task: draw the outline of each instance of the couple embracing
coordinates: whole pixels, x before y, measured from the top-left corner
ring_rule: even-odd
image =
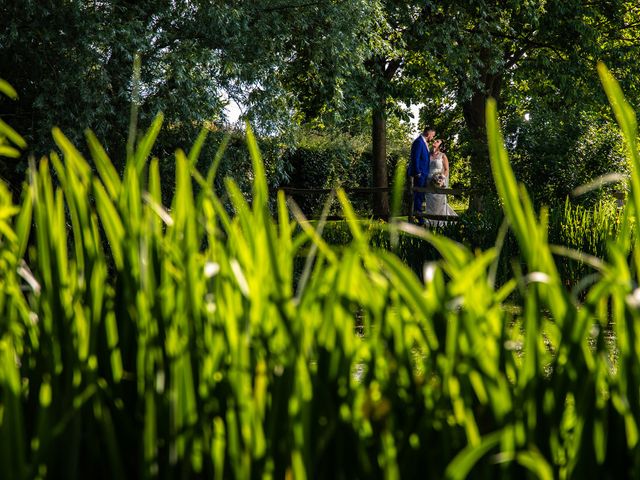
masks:
[[[414,178],[413,187],[425,187],[429,185],[438,188],[448,188],[449,172],[448,159],[444,152],[444,142],[440,139],[434,139],[436,131],[431,127],[426,127],[421,134],[412,142],[411,153],[408,175]],[[446,195],[437,193],[414,192],[413,207],[413,213],[421,213],[423,209],[423,201],[426,205],[426,213],[431,215],[458,216],[455,212],[447,203]],[[447,223],[442,221],[436,222],[428,221],[432,225],[441,225]],[[418,224],[425,225],[425,218],[419,217]]]

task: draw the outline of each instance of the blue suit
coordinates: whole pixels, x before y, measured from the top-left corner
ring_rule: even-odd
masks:
[[[410,165],[409,163],[408,175],[414,177],[414,187],[426,187],[429,172],[430,154],[425,141],[421,134],[413,142],[411,148]],[[425,196],[425,192],[414,192],[414,201],[413,212],[422,212],[422,206]]]

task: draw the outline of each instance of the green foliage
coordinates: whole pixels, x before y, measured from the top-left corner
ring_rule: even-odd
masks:
[[[0,71],[21,95],[16,102],[0,102],[0,112],[29,142],[29,151],[38,159],[55,148],[48,135],[54,124],[62,128],[75,144],[81,145],[84,128],[90,128],[103,143],[106,151],[119,169],[123,168],[131,102],[135,101],[141,104],[140,124],[147,128],[158,111],[163,111],[168,124],[173,126],[219,120],[223,104],[219,90],[228,81],[228,75],[223,75],[222,60],[214,48],[222,46],[222,25],[229,21],[229,8],[218,7],[217,24],[208,22],[208,35],[194,31],[193,17],[197,2],[178,1],[170,4],[154,0],[144,0],[134,3],[117,0],[108,1],[52,2],[9,0],[3,3],[3,16],[8,19],[7,28],[0,31]],[[141,56],[140,95],[134,99],[131,73],[135,54]],[[10,183],[21,185],[27,165],[26,158],[6,174]]]
[[[487,125],[492,169],[509,227],[517,241],[523,265],[506,284],[495,287],[495,271],[505,231],[491,249],[473,251],[449,239],[409,224],[393,223],[387,228],[406,233],[438,250],[442,260],[426,265],[423,282],[396,255],[370,245],[376,231],[359,222],[343,191],[337,194],[353,239],[342,248],[331,247],[310,223],[292,220],[283,195],[277,197],[277,221],[269,214],[267,177],[252,132],[247,134],[253,179],[251,204],[232,178],[224,181],[233,216],[212,187],[217,161],[206,176],[193,168],[202,136],[189,154],[176,151],[175,193],[169,209],[162,205],[159,160],[148,158],[151,131],[137,145],[120,177],[92,134],[86,134],[97,172],[58,128],[52,133],[60,151],[30,168],[30,181],[20,205],[14,207],[6,190],[0,187],[0,463],[2,477],[13,478],[313,478],[524,478],[634,478],[640,475],[640,391],[638,329],[639,224],[630,220],[640,212],[640,163],[635,116],[609,73],[601,65],[600,74],[623,132],[631,163],[630,200],[621,216],[619,235],[611,240],[605,258],[590,260],[595,277],[582,298],[565,289],[548,241],[548,213],[536,214],[524,188],[517,184],[499,131],[495,101],[488,104]],[[305,274],[295,283],[295,262],[299,255],[305,262]],[[521,303],[508,309],[505,300],[516,290]],[[51,167],[61,183],[54,187]]]
[[[52,3],[32,0],[7,0],[2,7],[9,24],[0,33],[0,72],[21,92],[18,101],[0,100],[0,114],[23,134],[36,158],[55,147],[48,138],[51,127],[57,124],[77,146],[82,144],[82,126],[92,129],[119,170],[123,169],[130,106],[134,92],[130,72],[135,54],[141,57],[140,126],[147,128],[158,111],[164,112],[168,128],[161,132],[154,154],[164,159],[179,146],[189,144],[202,126],[224,123],[223,106],[230,99],[238,101],[262,138],[291,133],[308,120],[321,128],[348,130],[353,135],[371,134],[371,109],[386,113],[388,137],[392,123],[409,120],[406,105],[424,104],[421,122],[434,124],[452,146],[450,157],[459,184],[483,187],[489,177],[484,129],[484,104],[489,95],[498,98],[506,118],[504,128],[507,139],[519,138],[512,152],[517,172],[530,189],[539,174],[552,176],[549,189],[531,190],[534,199],[547,198],[563,201],[568,191],[591,174],[615,170],[620,164],[615,138],[599,124],[595,132],[592,118],[599,117],[599,99],[592,93],[593,75],[590,66],[594,58],[606,59],[626,87],[632,103],[637,102],[637,4],[628,0],[584,2],[567,1],[487,3],[462,1],[440,3],[397,0],[368,0],[303,2],[267,1],[224,2],[143,0],[133,3],[119,0]],[[0,175],[10,183],[17,199],[28,163],[24,160],[0,166]],[[386,165],[383,150],[375,150],[372,171],[382,171]],[[567,180],[559,173],[563,162],[576,177]],[[533,120],[526,126],[520,119],[529,111]]]
[[[242,193],[249,197],[251,193],[252,183],[251,156],[247,147],[244,134],[235,130],[203,129],[199,135],[206,134],[202,144],[193,161],[193,166],[199,171],[205,172],[210,170],[217,161],[216,174],[212,180],[216,192],[226,201],[224,178],[233,178]],[[270,188],[274,189],[288,182],[291,174],[292,168],[285,156],[288,146],[277,137],[261,138],[261,150]],[[176,164],[172,157],[174,152],[178,149],[179,142],[190,143],[198,138],[198,132],[193,128],[178,130],[171,126],[158,144],[154,145],[153,151],[159,158],[159,171],[162,178],[174,178],[176,173]],[[175,192],[175,184],[168,182],[163,182],[161,186],[163,204],[170,204]],[[218,149],[223,143],[225,147],[222,152]],[[195,185],[196,191],[200,191],[200,185]]]
[[[308,130],[303,133],[294,146],[284,149],[280,161],[288,170],[288,177],[285,184],[298,188],[332,188],[339,186],[346,188],[371,187],[373,185],[371,164],[372,160],[368,136],[360,135],[350,135],[329,130],[321,131]],[[394,135],[395,141],[389,148],[387,158],[388,172],[393,172],[400,163],[406,163],[409,157],[408,148],[410,144],[404,132],[401,131]],[[306,214],[318,215],[326,200],[326,194],[306,195],[294,195],[294,199]],[[359,215],[366,216],[371,213],[372,195],[357,195],[351,198]],[[339,205],[335,204],[332,210],[339,209]]]
[[[561,203],[572,188],[604,172],[618,171],[623,156],[618,154],[615,137],[602,123],[602,97],[594,90],[593,59],[605,59],[616,65],[614,70],[628,88],[632,103],[637,102],[637,69],[629,56],[638,54],[639,25],[636,20],[638,13],[637,2],[625,0],[610,2],[599,1],[591,2],[556,0],[542,3],[525,1],[493,2],[453,1],[434,5],[423,50],[408,57],[406,75],[417,86],[418,100],[425,104],[422,120],[432,124],[437,119],[444,119],[443,135],[450,137],[456,134],[461,150],[455,158],[469,159],[471,183],[478,195],[491,195],[491,185],[485,186],[490,175],[486,158],[487,149],[484,118],[485,101],[492,96],[500,103],[505,135],[517,169],[536,200],[545,199],[546,203]],[[532,120],[527,123],[522,120],[528,112]],[[422,74],[426,68],[436,73]]]
[[[580,106],[553,105],[553,102],[528,102],[529,108],[527,119],[523,118],[523,113],[510,112],[506,117],[505,122],[512,133],[509,138],[510,152],[514,170],[531,194],[536,204],[558,205],[578,187],[587,183],[600,176],[614,172],[624,175],[628,170],[622,139],[618,131],[614,129],[603,112],[590,111]],[[593,203],[620,186],[611,185],[574,199],[584,203]]]

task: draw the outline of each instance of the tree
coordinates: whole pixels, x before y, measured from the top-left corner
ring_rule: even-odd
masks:
[[[0,34],[0,69],[21,95],[19,102],[0,102],[0,113],[25,135],[34,154],[48,152],[50,127],[57,124],[76,142],[86,127],[94,129],[116,161],[125,155],[115,147],[125,143],[131,100],[131,67],[134,53],[142,57],[141,122],[144,126],[161,109],[170,127],[157,146],[169,150],[186,143],[192,131],[207,122],[221,120],[226,94],[248,106],[247,116],[261,133],[273,134],[298,123],[330,124],[346,129],[371,124],[373,184],[380,187],[388,186],[386,131],[388,116],[407,117],[402,104],[427,103],[430,122],[462,126],[461,143],[469,152],[472,184],[489,183],[484,126],[484,106],[488,97],[500,99],[502,111],[519,116],[529,108],[541,110],[546,105],[559,112],[595,94],[594,61],[603,58],[620,78],[632,100],[638,96],[636,60],[638,51],[639,7],[629,0],[583,2],[579,0],[532,2],[521,0],[494,3],[477,0],[442,2],[398,0],[249,0],[242,2],[191,0],[162,1],[90,0],[71,2],[6,0],[1,13],[12,20]],[[375,204],[376,213],[388,214],[387,195],[378,195]],[[479,194],[472,205],[480,209],[483,198]]]
[[[357,3],[356,15],[347,15],[336,10],[342,23],[346,20],[357,41],[343,42],[339,51],[343,53],[339,57],[335,55],[321,56],[324,65],[338,66],[337,68],[317,69],[316,75],[309,76],[310,58],[319,53],[313,44],[302,50],[297,50],[282,82],[292,91],[306,93],[297,97],[304,120],[319,120],[348,125],[350,121],[362,122],[364,114],[371,117],[372,161],[373,183],[375,187],[388,187],[387,156],[387,119],[390,114],[402,114],[401,103],[415,98],[414,86],[410,80],[403,76],[403,66],[410,53],[421,51],[426,32],[424,20],[432,9],[431,2],[397,0],[378,0]],[[384,216],[389,213],[388,194],[382,193],[375,196],[374,211]],[[330,92],[316,88],[318,84],[331,86]],[[339,5],[341,2],[325,2]]]
[[[257,69],[252,63],[257,55],[250,55],[252,39],[243,38],[249,8],[228,2],[216,2],[143,0],[134,2],[123,0],[68,2],[7,0],[2,7],[2,16],[11,20],[0,34],[0,71],[19,93],[19,101],[0,103],[0,115],[10,118],[17,130],[23,132],[29,143],[31,153],[44,154],[51,148],[50,128],[58,124],[77,144],[85,128],[93,129],[117,162],[125,153],[114,149],[126,143],[132,94],[132,69],[134,54],[140,54],[142,61],[140,108],[142,124],[147,122],[161,110],[171,126],[197,124],[222,118],[223,92],[242,73],[249,79],[248,71],[258,76],[270,66],[268,58]]]
[[[103,142],[116,163],[121,163],[125,152],[116,150],[126,143],[132,94],[131,74],[134,54],[141,55],[140,123],[144,127],[159,110],[164,112],[166,126],[155,148],[170,151],[193,140],[192,132],[206,123],[223,120],[222,108],[228,95],[251,107],[247,116],[258,131],[267,134],[279,133],[294,122],[300,105],[321,110],[340,96],[340,84],[348,77],[351,64],[348,60],[362,50],[361,21],[370,17],[366,2],[316,1],[282,1],[248,0],[244,2],[183,0],[173,2],[112,0],[71,2],[6,0],[1,7],[3,18],[11,19],[6,29],[0,31],[0,70],[20,94],[19,102],[0,102],[0,115],[10,118],[12,123],[28,140],[30,153],[38,156],[52,149],[49,130],[56,124],[77,144],[81,145],[83,130],[90,127]],[[295,95],[285,88],[283,77],[296,79],[299,74],[307,81]],[[19,185],[22,173],[18,167],[10,176],[11,183]],[[313,94],[322,101],[314,106],[309,100]]]
[[[520,115],[529,110],[548,108],[560,115],[569,113],[584,119],[599,108],[603,98],[596,87],[595,64],[598,59],[609,60],[626,88],[639,78],[636,64],[639,42],[638,5],[626,0],[586,2],[581,0],[536,2],[517,0],[492,3],[478,0],[443,2],[414,2],[403,0],[379,0],[369,2],[369,21],[364,23],[364,68],[359,68],[363,50],[352,59],[351,77],[340,85],[341,103],[330,103],[320,90],[310,88],[314,105],[322,105],[309,113],[333,113],[335,117],[357,116],[367,110],[372,117],[372,138],[374,186],[387,186],[385,143],[385,124],[388,114],[399,112],[401,103],[426,103],[430,109],[423,120],[464,128],[456,132],[469,156],[473,209],[480,210],[490,189],[479,186],[491,185],[485,133],[485,107],[488,97],[497,98],[506,113]],[[297,75],[297,81],[290,84],[292,91],[301,91],[310,84],[304,75]],[[379,196],[375,209],[381,214],[389,209],[384,197]],[[571,129],[576,141],[587,129],[586,122],[581,130]],[[437,118],[442,114],[449,118]]]
[[[433,13],[424,55],[434,60],[444,83],[444,95],[450,95],[462,113],[467,131],[470,150],[472,184],[487,184],[486,179],[490,178],[485,133],[485,107],[488,97],[496,98],[503,106],[519,100],[521,108],[534,97],[544,95],[552,96],[547,101],[556,103],[556,111],[562,111],[562,105],[581,104],[584,111],[593,107],[588,98],[600,100],[596,92],[595,62],[600,59],[615,59],[616,71],[624,79],[639,78],[631,52],[638,52],[640,25],[637,19],[638,7],[634,1],[606,1],[586,2],[579,0],[543,2],[514,1],[494,3],[480,1],[448,2],[438,4]],[[476,192],[471,205],[476,209],[482,209],[483,192]],[[518,97],[524,88],[527,95]],[[420,59],[413,64],[420,65]]]

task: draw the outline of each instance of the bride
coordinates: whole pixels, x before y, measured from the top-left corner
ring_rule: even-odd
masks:
[[[432,149],[430,156],[429,172],[427,180],[427,184],[442,188],[448,188],[449,180],[449,166],[448,159],[444,152],[445,148],[444,142],[440,139],[436,139],[432,145]],[[426,206],[426,213],[432,215],[457,216],[457,213],[447,204],[447,198],[446,194],[430,193],[425,194]],[[429,220],[429,224],[433,226],[442,226],[448,224],[445,221]]]

